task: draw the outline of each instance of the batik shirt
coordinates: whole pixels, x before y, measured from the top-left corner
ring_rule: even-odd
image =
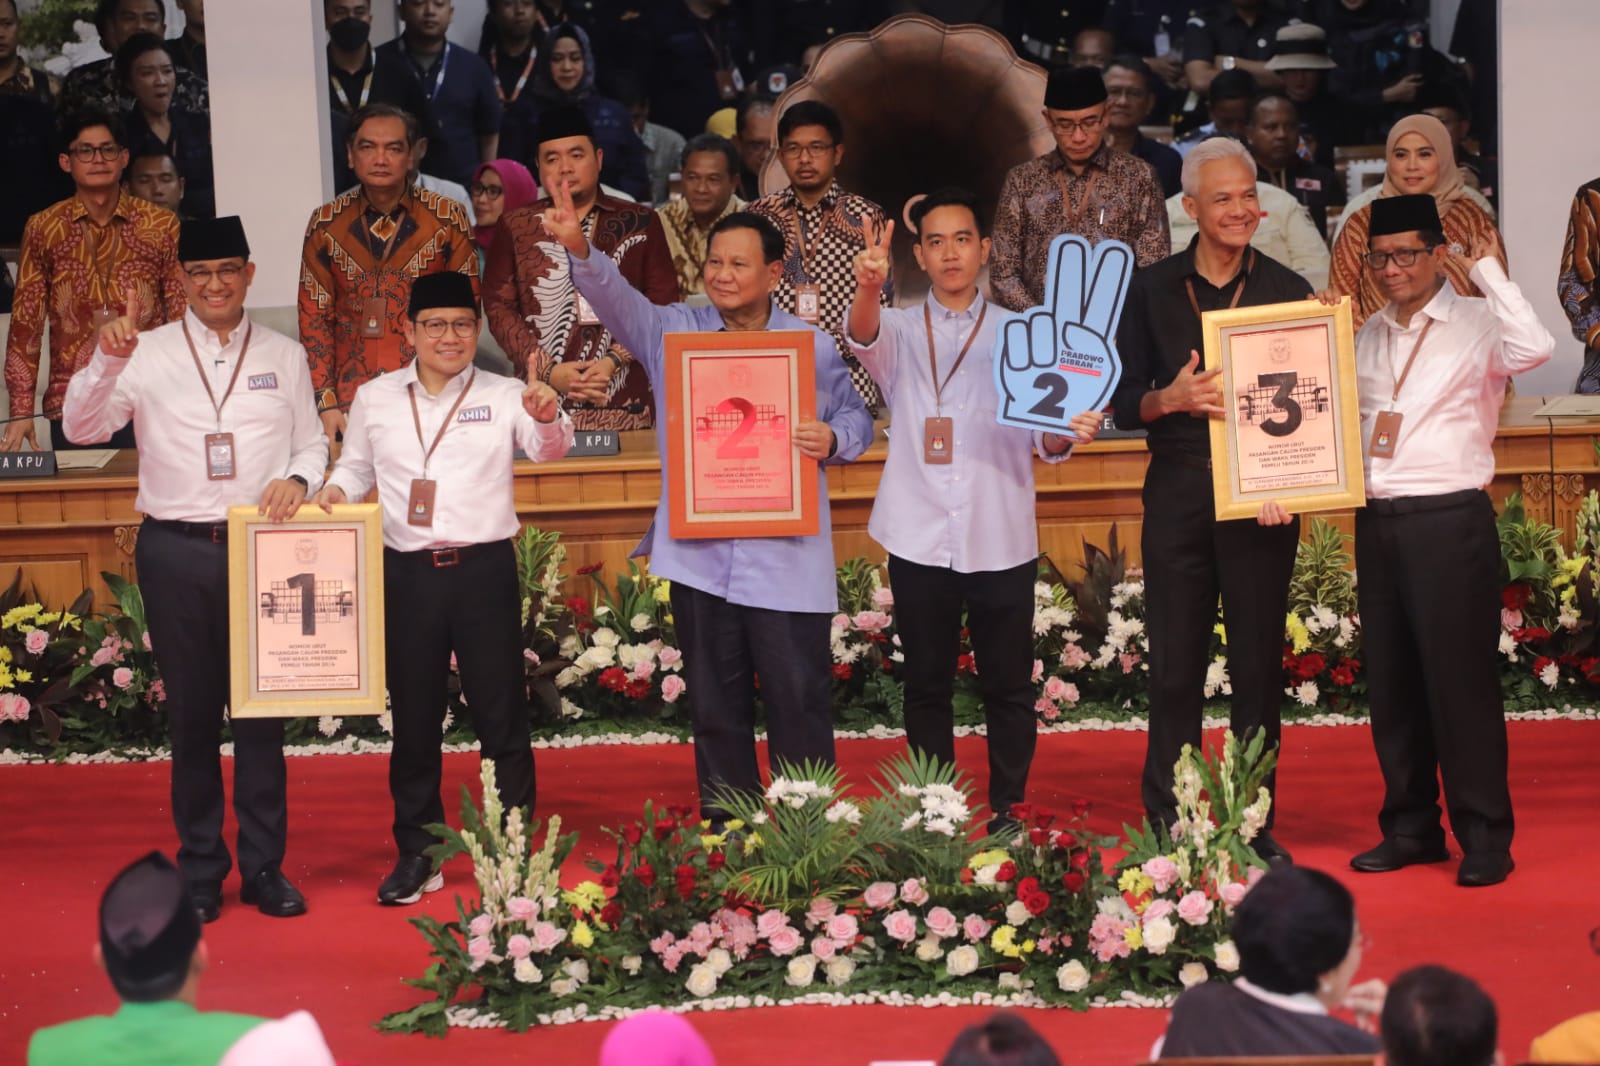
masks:
[[[708,241],[709,227],[705,230],[699,229],[687,201],[681,198],[667,203],[658,210],[682,297],[704,293],[703,267],[708,254]],[[713,224],[732,213],[745,209],[746,203],[737,196],[732,196]]]
[[[97,106],[113,114],[121,114],[134,106],[136,102],[133,96],[121,87],[116,78],[113,59],[104,59],[75,69],[68,73],[62,83],[58,104],[60,113],[68,116],[88,105]],[[203,113],[209,112],[209,98],[207,81],[186,66],[174,66],[175,82],[171,104],[174,108]]]
[[[1600,179],[1580,187],[1572,203],[1558,282],[1558,293],[1564,310],[1571,323],[1573,335],[1589,349],[1600,348],[1600,253]]]
[[[378,213],[358,186],[321,207],[311,217],[304,242],[298,304],[300,341],[306,349],[320,410],[349,407],[358,386],[382,373],[402,368],[415,357],[415,347],[406,343],[402,331],[413,279],[422,274],[457,271],[477,279],[479,261],[462,205],[421,187],[409,190],[389,215]],[[381,300],[380,336],[366,336],[365,317],[369,300]]]

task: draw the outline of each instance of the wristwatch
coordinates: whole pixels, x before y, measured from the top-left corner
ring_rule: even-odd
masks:
[[[1235,69],[1237,60],[1235,56],[1222,56],[1220,59],[1221,66],[1224,71],[1230,71]]]
[[[303,476],[296,474],[289,474],[286,479],[296,482],[301,486],[303,490],[308,490],[308,482]]]

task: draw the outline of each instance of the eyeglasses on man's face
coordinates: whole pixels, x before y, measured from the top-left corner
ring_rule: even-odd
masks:
[[[123,150],[121,146],[113,142],[96,145],[80,143],[70,146],[69,153],[72,157],[81,162],[90,162],[98,158],[105,161],[115,161]]]
[[[1368,253],[1365,258],[1368,267],[1374,271],[1384,270],[1391,260],[1402,269],[1408,269],[1414,266],[1419,256],[1426,254],[1432,250],[1428,248],[1407,248],[1387,252],[1377,251]]]
[[[478,325],[476,318],[467,318],[452,320],[434,318],[417,322],[418,328],[428,337],[435,340],[442,339],[448,331],[453,332],[456,337],[463,340],[473,339],[477,333]]]
[[[199,268],[184,268],[184,272],[191,282],[201,286],[208,285],[214,279],[221,281],[224,285],[230,285],[237,281],[244,271],[244,267],[237,264],[227,264],[215,269]]]
[[[785,159],[794,160],[804,157],[811,158],[822,158],[835,147],[832,143],[818,142],[813,142],[808,144],[786,143],[780,148],[780,153]]]
[[[1061,136],[1070,138],[1080,131],[1087,135],[1091,135],[1098,131],[1104,122],[1104,115],[1098,115],[1089,117],[1076,121],[1069,119],[1050,119],[1050,124],[1055,133]]]

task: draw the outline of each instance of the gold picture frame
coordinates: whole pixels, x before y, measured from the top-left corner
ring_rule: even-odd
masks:
[[[306,505],[285,522],[271,523],[253,506],[232,507],[228,519],[229,550],[231,718],[378,715],[386,709],[386,680],[382,526],[378,503],[334,505],[331,513]]]
[[[1291,514],[1357,508],[1366,504],[1353,324],[1348,296],[1332,307],[1315,300],[1207,312],[1202,315],[1205,367],[1219,370],[1225,415],[1209,419],[1215,510],[1217,520],[1255,518],[1264,502],[1275,501]]]

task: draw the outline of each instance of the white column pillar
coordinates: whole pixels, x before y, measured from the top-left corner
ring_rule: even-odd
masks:
[[[323,0],[274,0],[270,3],[209,4],[207,27],[214,162],[219,215],[242,215],[257,270],[250,301],[252,307],[284,307],[295,304],[304,227],[314,208],[332,198]]]

